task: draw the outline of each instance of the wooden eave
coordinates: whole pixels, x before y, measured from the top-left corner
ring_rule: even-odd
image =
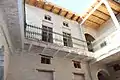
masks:
[[[82,21],[82,18],[78,15],[77,14],[70,11],[64,8],[62,8],[56,5],[49,2],[45,2],[44,0],[38,0],[40,1],[34,0],[26,0],[26,4],[28,4],[36,7],[41,8],[43,9],[51,12],[64,17],[71,20],[75,21],[79,23]]]
[[[84,23],[85,25],[91,27],[95,29],[97,29],[104,23],[108,20],[110,19],[110,15],[107,9],[104,4],[101,4],[92,14],[88,17]],[[118,3],[112,0],[108,0],[108,2],[115,15],[118,15],[116,14],[120,13],[120,3]],[[95,6],[94,4],[92,7],[91,5],[91,7],[86,13],[83,17],[84,19],[86,17]]]

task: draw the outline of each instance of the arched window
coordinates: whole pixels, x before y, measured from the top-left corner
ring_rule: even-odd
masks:
[[[87,42],[88,50],[92,52],[94,51],[91,43],[92,42],[95,40],[94,37],[93,37],[89,34],[86,33],[85,36]]]
[[[103,71],[100,71],[100,73],[99,71],[97,75],[98,79],[99,80],[109,80],[109,77],[107,73]]]

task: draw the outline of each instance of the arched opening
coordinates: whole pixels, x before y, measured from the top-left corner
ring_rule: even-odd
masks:
[[[99,71],[97,75],[98,79],[99,80],[109,80],[109,77],[107,73],[103,71],[100,71],[100,73]]]
[[[85,36],[87,42],[88,50],[92,52],[94,51],[91,43],[92,42],[96,39],[95,38],[91,36],[91,35],[86,33]]]

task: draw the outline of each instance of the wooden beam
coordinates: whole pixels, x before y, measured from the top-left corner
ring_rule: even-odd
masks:
[[[59,16],[62,10],[61,8],[58,13]]]
[[[100,26],[100,24],[92,20],[88,19],[87,20],[96,24]]]
[[[50,12],[52,12],[54,7],[53,5],[50,10]]]
[[[42,8],[44,9],[45,2],[44,1]]]
[[[101,11],[97,9],[96,8],[97,11],[102,13],[105,14],[105,15],[110,17],[111,16],[107,14],[102,11]]]
[[[90,15],[94,13],[96,9],[100,7],[100,6],[103,2],[103,0],[99,0],[101,1],[90,11],[92,12],[89,12],[89,13],[83,20],[80,24],[81,25],[87,20]]]
[[[118,1],[109,0],[109,2],[111,2],[116,5],[119,6],[120,6],[120,3],[116,2]]]
[[[73,14],[71,18],[71,21],[75,16],[75,14]]]
[[[106,20],[93,14],[92,13],[93,16],[103,20],[106,21]]]
[[[67,13],[63,16],[66,17],[68,13],[69,12],[65,12]]]
[[[80,17],[80,16],[75,20],[78,21]]]
[[[107,0],[104,0],[104,3],[112,19],[115,25],[116,29],[119,29],[120,27],[120,25],[117,19],[110,6]]]
[[[120,11],[117,11],[113,8],[112,7],[110,8],[114,11],[112,12],[117,12],[118,13]],[[104,4],[100,5],[106,8]]]

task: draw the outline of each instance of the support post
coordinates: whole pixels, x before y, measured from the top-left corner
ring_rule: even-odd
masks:
[[[116,17],[109,4],[107,0],[103,0],[103,2],[105,5],[113,21],[117,30],[120,28],[120,25]]]

